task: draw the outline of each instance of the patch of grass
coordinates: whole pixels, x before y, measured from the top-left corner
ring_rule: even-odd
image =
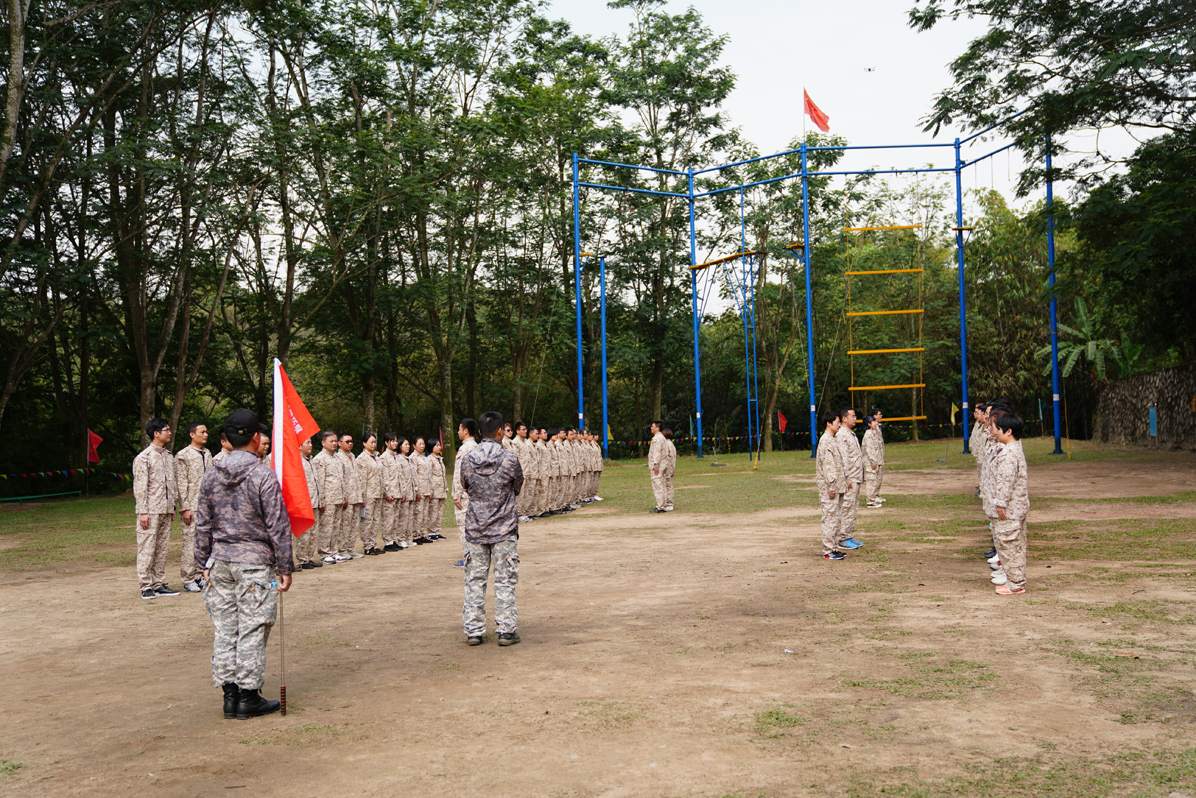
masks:
[[[783,709],[776,709],[754,714],[754,720],[756,733],[762,735],[770,737],[780,737],[776,730],[791,728],[810,722],[810,718],[791,714]]]
[[[24,766],[23,764],[7,760],[0,759],[0,775],[8,776],[14,774]]]
[[[286,729],[272,735],[259,737],[252,737],[240,740],[241,745],[283,745],[307,748],[320,746],[341,735],[345,730],[345,726],[334,724],[309,724]]]
[[[997,759],[967,775],[944,780],[907,779],[893,780],[875,776],[857,775],[847,792],[853,798],[882,795],[904,798],[956,798],[960,796],[979,798],[1005,798],[1014,795],[1042,798],[1105,798],[1109,796],[1162,796],[1173,790],[1190,792],[1196,781],[1196,747],[1178,751],[1135,752],[1111,756],[1100,760],[1077,758],[1051,762],[1042,757],[1026,759]]]
[[[915,663],[910,674],[891,678],[868,678],[843,681],[844,686],[876,690],[902,697],[926,699],[954,699],[963,697],[964,691],[989,690],[998,676],[985,664],[962,659],[936,660],[933,656],[919,652],[910,657],[901,657]]]

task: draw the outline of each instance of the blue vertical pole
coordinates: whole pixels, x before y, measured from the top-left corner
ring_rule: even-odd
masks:
[[[605,257],[601,257],[599,261],[600,271],[600,304],[601,326],[601,366],[602,388],[602,424],[603,458],[609,460],[609,434],[607,359],[606,304]]]
[[[807,149],[807,145],[804,141],[801,146],[803,235],[803,246],[805,281],[807,329],[808,379],[811,449],[811,458],[815,458],[818,444],[818,434],[816,412],[815,374],[814,369],[814,340],[812,332],[811,258],[809,219]]]
[[[702,445],[703,435],[701,393],[701,380],[699,334],[700,318],[699,319],[697,272],[691,268],[691,291],[693,306],[693,351],[694,361],[697,441],[696,456],[700,459],[704,457]],[[691,256],[691,266],[696,265],[696,232],[693,170],[690,168],[688,176],[689,209]]]
[[[969,406],[967,352],[967,334],[965,284],[965,261],[962,198],[962,170],[963,162],[961,158],[960,140],[956,137],[954,145],[955,153],[956,212],[957,264],[959,295],[960,343],[961,351],[961,377],[962,393],[961,404],[963,420],[963,454],[970,454],[969,437],[967,433],[970,415]]]
[[[1047,230],[1050,330],[1052,380],[1052,398],[1055,446],[1053,454],[1063,454],[1061,443],[1061,403],[1060,374],[1058,356],[1057,301],[1054,289],[1056,279],[1053,204],[1053,189],[1051,143],[1048,136],[1046,155],[1046,195],[1048,218]]]
[[[748,293],[747,282],[748,262],[746,256],[740,258],[737,278],[739,299],[744,333],[745,361],[745,390],[747,402],[747,437],[749,462],[752,462],[752,436],[753,432],[752,413],[753,396],[752,391],[752,364],[749,337],[753,331],[748,306]],[[745,189],[741,186],[740,190],[741,212],[741,252],[746,252]]]
[[[577,382],[578,412],[578,427],[584,426],[583,348],[582,335],[581,268],[580,222],[579,205],[579,185],[578,154],[573,152],[573,205],[574,227],[574,253],[576,324]]]

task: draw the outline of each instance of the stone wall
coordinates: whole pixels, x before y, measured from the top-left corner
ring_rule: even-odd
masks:
[[[1128,445],[1156,446],[1167,449],[1196,450],[1196,366],[1179,367],[1111,382],[1101,393],[1096,412],[1094,439],[1099,442]],[[1148,409],[1151,405],[1157,408],[1157,441],[1150,438]]]

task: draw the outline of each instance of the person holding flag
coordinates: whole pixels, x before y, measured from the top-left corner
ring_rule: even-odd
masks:
[[[204,601],[214,626],[212,669],[214,685],[222,688],[224,718],[246,719],[279,711],[280,702],[264,699],[260,692],[264,682],[267,640],[274,624],[280,593],[289,590],[293,574],[292,525],[287,510],[310,522],[311,510],[301,463],[297,463],[297,482],[286,465],[290,439],[294,439],[294,455],[299,456],[298,440],[293,427],[283,434],[276,415],[275,432],[283,436],[283,446],[276,448],[276,474],[257,456],[262,438],[256,413],[240,408],[227,417],[222,427],[234,451],[204,474],[199,490],[195,536],[195,559],[204,564]],[[284,503],[285,487],[295,496],[294,485],[300,485],[305,501]]]

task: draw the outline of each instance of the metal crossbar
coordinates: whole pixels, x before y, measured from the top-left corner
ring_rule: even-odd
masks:
[[[924,313],[924,309],[914,309],[912,310],[873,311],[849,312],[845,315],[850,318],[855,317],[886,315],[899,315],[920,314]]]
[[[849,387],[848,391],[890,390],[899,389],[921,388],[925,387],[925,383],[916,383],[912,384],[888,385],[861,386]]]
[[[916,273],[921,273],[925,270],[921,268],[915,269],[901,269],[881,270],[859,271],[848,271],[844,273],[849,276],[858,275],[878,275],[893,274]]]
[[[921,352],[925,351],[925,347],[912,347],[910,348],[898,348],[882,349],[860,350],[850,350],[847,355],[880,354],[903,353]]]

